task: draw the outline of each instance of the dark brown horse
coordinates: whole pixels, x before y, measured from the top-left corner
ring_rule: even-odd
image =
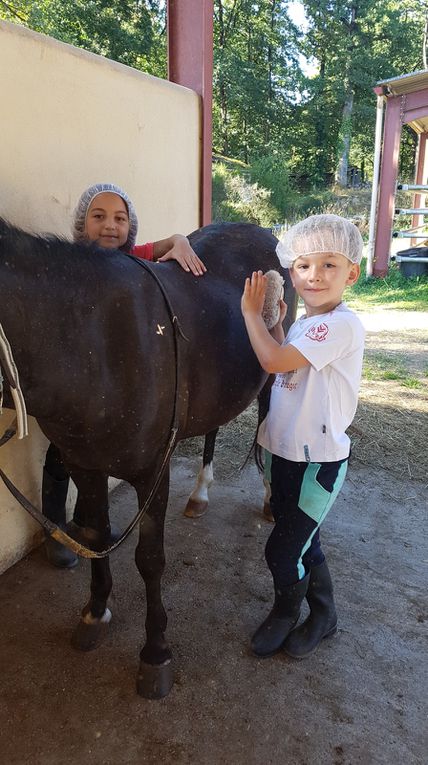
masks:
[[[209,270],[203,278],[190,277],[173,263],[143,265],[121,253],[30,235],[0,221],[0,322],[11,345],[29,415],[36,417],[45,436],[59,448],[78,490],[78,512],[86,521],[86,537],[96,551],[105,549],[109,535],[107,476],[122,478],[136,488],[140,508],[146,499],[175,430],[178,440],[210,433],[242,412],[259,393],[267,379],[251,348],[239,308],[245,277],[255,270],[281,269],[275,253],[276,240],[268,231],[250,224],[222,224],[209,226],[193,233],[189,241]],[[137,692],[150,699],[167,694],[172,684],[171,653],[165,638],[167,620],[161,597],[161,578],[165,563],[163,537],[169,485],[169,465],[142,520],[135,561],[145,583],[147,599],[146,642],[142,650]],[[73,637],[74,646],[86,651],[96,646],[112,615],[107,604],[112,585],[108,558],[92,559],[91,594]],[[286,271],[286,300],[294,300]]]

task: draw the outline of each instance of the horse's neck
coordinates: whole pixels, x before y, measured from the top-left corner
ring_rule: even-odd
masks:
[[[10,247],[7,256],[0,257],[0,278],[1,290],[0,321],[10,346],[29,413],[35,416],[47,416],[57,394],[58,349],[60,349],[64,338],[72,329],[72,318],[63,297],[64,285],[59,290],[54,287],[64,282],[60,279],[57,283],[55,271],[49,267],[49,252],[40,254],[35,247],[33,258],[25,246],[14,251]]]

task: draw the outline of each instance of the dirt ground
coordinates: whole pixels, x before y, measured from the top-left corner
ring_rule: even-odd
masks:
[[[415,390],[414,407],[418,414],[417,434],[425,426],[425,453],[412,473],[398,460],[400,443],[385,439],[393,428],[378,414],[372,380],[362,392],[363,406],[355,421],[354,450],[345,486],[323,527],[323,542],[335,585],[339,622],[338,634],[322,644],[316,654],[300,663],[280,654],[262,661],[250,654],[247,639],[271,606],[271,583],[262,552],[271,526],[262,518],[262,484],[253,464],[238,472],[252,438],[254,414],[251,410],[221,431],[216,456],[216,480],[210,492],[210,509],[203,518],[191,520],[181,516],[199,464],[196,442],[182,445],[174,458],[166,532],[167,566],[162,587],[169,618],[168,637],[174,654],[175,686],[168,697],[158,702],[141,699],[135,692],[138,654],[143,638],[144,590],[133,561],[136,533],[111,557],[115,600],[110,631],[103,646],[87,655],[73,651],[68,640],[87,596],[90,564],[84,560],[72,571],[57,571],[47,566],[40,548],[0,577],[2,693],[0,699],[0,749],[2,762],[8,765],[152,765],[156,764],[226,765],[393,765],[426,765],[428,743],[427,720],[427,579],[428,561],[424,531],[427,514],[427,477],[419,463],[426,464],[427,419],[420,387]],[[112,516],[123,525],[135,510],[134,492],[124,484],[112,494]],[[369,332],[369,346],[389,348],[390,339],[378,325]],[[398,419],[403,459],[412,458],[414,448],[402,430],[410,415]],[[416,344],[426,349],[428,334],[423,327]],[[367,445],[374,441],[371,423],[374,416],[377,451]],[[426,375],[426,354],[417,374]],[[400,410],[412,412],[411,397]],[[404,341],[411,352],[411,327]],[[381,445],[387,440],[386,458]]]

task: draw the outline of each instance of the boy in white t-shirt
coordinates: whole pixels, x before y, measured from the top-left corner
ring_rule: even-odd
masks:
[[[281,300],[279,322],[269,333],[262,317],[267,280],[260,270],[247,278],[242,299],[242,311],[251,343],[261,365],[268,373],[277,373],[272,388],[268,415],[259,428],[258,443],[272,454],[271,505],[275,525],[266,545],[266,559],[273,577],[275,598],[272,610],[253,636],[251,643],[253,652],[260,657],[270,656],[282,649],[297,659],[311,654],[323,639],[337,631],[337,621],[331,579],[319,539],[319,528],[342,487],[346,474],[350,445],[346,431],[356,412],[364,345],[364,329],[357,316],[342,303],[343,290],[356,282],[359,276],[363,242],[358,229],[347,220],[335,215],[317,215],[300,222],[287,231],[276,249],[282,266],[289,268],[294,287],[304,302],[306,313],[292,324],[285,340],[282,325],[287,308]],[[311,613],[302,625],[294,629],[299,617],[301,603],[306,596]]]

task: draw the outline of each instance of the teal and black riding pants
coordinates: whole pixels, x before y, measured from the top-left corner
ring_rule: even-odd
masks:
[[[325,559],[320,545],[319,528],[333,504],[343,484],[347,471],[348,459],[332,462],[319,463],[293,462],[272,454],[271,479],[272,496],[270,502],[275,525],[266,545],[265,553],[267,562],[272,574],[275,586],[288,586],[303,578],[312,567],[320,565]]]

